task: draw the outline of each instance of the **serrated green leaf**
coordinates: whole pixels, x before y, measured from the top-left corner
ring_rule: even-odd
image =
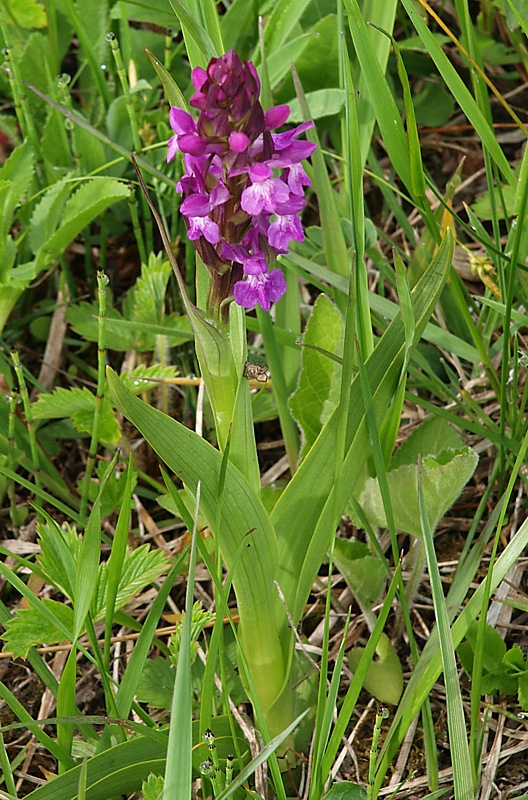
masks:
[[[72,195],[64,205],[57,230],[43,243],[37,255],[37,261],[40,267],[64,251],[80,232],[107,208],[117,202],[129,197],[130,189],[127,184],[112,178],[91,178]]]
[[[42,198],[36,207],[31,218],[29,233],[29,243],[31,248],[34,253],[38,253],[41,248],[44,247],[57,228],[62,215],[65,203],[71,192],[73,184],[68,179],[63,179],[55,184],[45,192]]]
[[[134,286],[127,296],[124,307],[124,316],[128,319],[144,322],[161,324],[166,290],[169,279],[172,273],[172,269],[168,261],[164,261],[151,254],[148,264],[142,264],[141,274]]]
[[[75,566],[80,548],[81,540],[72,527],[66,525],[61,529],[53,519],[43,512],[45,522],[41,518],[38,523],[38,530],[41,552],[37,558],[37,562],[50,583],[57,588],[68,598],[74,600]]]
[[[91,434],[93,426],[96,402],[96,397],[87,388],[80,388],[66,389],[59,387],[49,394],[42,394],[32,407],[34,419],[54,419],[66,417],[70,417],[79,431]],[[103,397],[100,421],[100,438],[103,442],[114,445],[118,444],[120,437],[120,429],[108,400]]]
[[[16,616],[4,622],[5,630],[1,637],[6,643],[6,648],[13,653],[14,658],[26,658],[30,648],[39,645],[53,645],[64,641],[64,631],[53,625],[49,619],[41,614],[33,607],[18,609]],[[66,629],[73,632],[74,613],[72,607],[45,597],[41,602],[57,619]]]
[[[143,782],[142,791],[143,800],[158,800],[163,796],[164,784],[164,777],[151,774],[146,781]]]
[[[519,676],[518,693],[518,700],[520,705],[523,710],[528,710],[528,673],[524,673]]]
[[[455,501],[474,471],[478,460],[476,453],[468,447],[458,451],[446,451],[437,458],[427,457],[423,459],[421,469],[424,495],[432,530]],[[391,499],[395,525],[397,529],[421,538],[422,534],[418,510],[417,465],[405,464],[387,473],[387,478]],[[387,523],[378,478],[368,478],[359,498],[360,505],[371,525],[385,527]]]
[[[343,325],[340,313],[334,304],[323,294],[319,294],[307,325],[303,341],[305,346],[302,350],[301,373],[298,387],[289,400],[290,412],[300,426],[303,434],[303,452],[309,450],[321,430],[324,405],[329,396],[333,374],[338,370],[338,365],[328,356],[318,350],[312,349],[312,345],[337,355],[341,355]]]
[[[132,551],[127,551],[123,562],[115,604],[115,610],[120,609],[134,597],[138,595],[145,587],[167,572],[170,566],[170,562],[161,550],[151,550],[149,545],[145,544]],[[92,606],[93,617],[97,620],[103,618],[105,613],[108,576],[108,565],[105,561],[100,567],[98,583]]]

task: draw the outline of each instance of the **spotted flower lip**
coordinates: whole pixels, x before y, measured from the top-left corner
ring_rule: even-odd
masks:
[[[308,121],[284,132],[274,132],[286,123],[290,112],[289,106],[282,104],[263,111],[260,101],[260,79],[251,61],[242,61],[232,49],[221,57],[211,59],[206,68],[197,67],[191,72],[194,91],[189,106],[199,111],[198,118],[182,108],[172,107],[169,118],[174,135],[168,141],[167,161],[171,162],[179,151],[183,157],[184,173],[176,187],[183,197],[180,209],[191,241],[211,275],[208,308],[215,314],[230,297],[239,305],[249,310],[259,304],[266,312],[287,290],[282,270],[275,266],[277,255],[287,253],[292,240],[302,242],[304,237],[300,214],[305,205],[304,192],[310,185],[310,180],[301,162],[313,153],[316,144],[298,138],[314,124]]]

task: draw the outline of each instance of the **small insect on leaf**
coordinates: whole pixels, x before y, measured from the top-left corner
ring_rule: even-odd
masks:
[[[262,383],[266,383],[270,377],[269,368],[264,364],[259,364],[246,361],[244,368],[244,377],[249,380],[255,380]]]

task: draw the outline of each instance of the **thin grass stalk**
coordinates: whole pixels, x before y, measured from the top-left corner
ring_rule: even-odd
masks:
[[[278,413],[290,470],[292,475],[296,472],[299,450],[299,434],[295,423],[290,413],[288,405],[288,392],[277,341],[274,332],[274,327],[269,315],[257,306],[257,317],[265,348],[266,356],[272,377],[272,389],[277,405]]]
[[[350,217],[352,223],[354,256],[352,267],[354,278],[354,307],[356,318],[357,335],[365,358],[368,358],[374,347],[371,318],[368,297],[368,280],[364,261],[365,249],[365,234],[362,162],[359,145],[360,139],[359,123],[356,106],[356,99],[350,63],[344,37],[344,30],[341,30],[340,60],[343,64],[345,95],[345,128],[343,140],[345,144],[345,171]]]
[[[462,698],[448,613],[435,552],[433,535],[430,526],[421,479],[420,458],[418,464],[418,492],[421,524],[437,624],[445,681],[449,738],[451,749],[455,800],[474,800],[471,761],[466,729]]]
[[[484,633],[488,606],[492,591],[492,576],[497,556],[499,541],[510,499],[528,448],[528,431],[526,431],[506,488],[503,496],[488,568],[485,581],[474,655],[471,688],[471,718],[470,739],[469,743],[473,773],[476,778],[480,773],[480,752],[479,743],[482,724],[480,716],[481,689],[483,665]]]
[[[15,470],[15,428],[17,401],[16,393],[12,392],[7,397],[9,408],[8,425],[7,448],[7,466],[14,474]],[[10,518],[14,528],[18,528],[19,524],[18,515],[18,511],[16,507],[15,481],[11,478],[7,478],[7,492],[9,501],[10,513]]]
[[[34,470],[33,474],[36,487],[40,489],[41,485],[41,477],[39,448],[36,440],[35,429],[30,400],[24,373],[18,352],[14,347],[11,352],[14,367],[18,383],[26,420],[31,456],[33,462]]]
[[[87,60],[100,97],[103,101],[106,109],[109,105],[111,100],[109,91],[103,71],[98,63],[96,58],[91,35],[84,23],[73,1],[74,0],[64,0],[64,7],[71,26],[75,32],[83,49],[83,53]]]
[[[75,766],[75,762],[69,753],[63,749],[57,741],[53,739],[42,730],[42,726],[35,721],[16,697],[8,688],[4,683],[0,681],[0,699],[4,700],[6,704],[14,714],[27,728],[31,733],[42,745],[60,764],[67,765],[71,768]]]
[[[381,733],[383,721],[389,717],[389,710],[383,707],[378,709],[376,716],[371,746],[369,754],[369,768],[367,794],[367,800],[375,800],[374,785],[375,773],[379,739]]]
[[[130,123],[130,126],[134,148],[137,153],[141,153],[143,146],[139,134],[140,124],[136,109],[136,106],[130,88],[118,40],[112,32],[108,32],[106,39],[110,44],[122,90],[125,100],[125,104]],[[152,218],[148,211],[148,203],[142,194],[141,200],[143,215],[145,222],[146,233],[147,251],[153,250],[153,231]],[[148,260],[144,258],[144,264]]]
[[[502,367],[500,393],[501,413],[500,420],[501,434],[505,435],[506,425],[507,391],[510,369],[510,330],[515,289],[516,275],[516,266],[519,258],[528,205],[528,149],[525,149],[521,170],[520,179],[516,195],[516,209],[517,215],[511,235],[508,240],[509,245],[511,241],[511,251],[507,254],[509,267],[506,277],[504,301],[505,305],[503,325]]]
[[[80,512],[81,517],[85,517],[87,508],[89,486],[95,463],[95,459],[98,447],[105,385],[106,353],[106,332],[105,328],[106,316],[106,290],[109,280],[107,275],[103,272],[99,271],[97,275],[98,301],[98,375],[93,426],[88,457],[86,465],[85,475],[82,484]]]
[[[13,771],[5,746],[4,738],[2,733],[0,730],[0,766],[7,790],[14,798],[18,797],[14,780]]]
[[[148,258],[143,235],[139,219],[137,198],[134,191],[132,191],[129,196],[128,200],[128,204],[131,217],[132,227],[134,235],[138,248],[139,257],[142,264],[147,264]]]
[[[321,765],[321,772],[323,776],[330,775],[331,769],[334,762],[344,734],[351,718],[369,666],[374,657],[377,644],[387,622],[388,617],[398,586],[401,576],[401,565],[398,564],[376,623],[362,655],[353,679],[344,698]]]
[[[4,18],[3,3],[0,7],[0,30],[4,43],[3,53],[5,66],[7,72],[12,93],[17,120],[23,137],[27,137],[31,145],[37,161],[36,177],[39,184],[43,182],[43,169],[44,165],[41,146],[32,115],[29,109],[24,84],[21,77],[18,60],[12,57],[13,48],[9,31]]]
[[[106,602],[104,646],[104,668],[109,674],[110,670],[110,651],[112,626],[119,584],[122,574],[122,569],[127,547],[130,521],[132,487],[134,472],[131,456],[129,458],[123,499],[118,518],[112,543],[111,552],[108,561],[108,572]]]

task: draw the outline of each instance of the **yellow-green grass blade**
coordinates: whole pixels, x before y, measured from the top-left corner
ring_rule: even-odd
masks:
[[[430,527],[421,477],[418,469],[418,485],[420,517],[436,620],[445,685],[448,726],[454,790],[456,800],[474,800],[471,764],[463,705],[455,654],[446,602],[443,591],[434,544],[433,534]]]

